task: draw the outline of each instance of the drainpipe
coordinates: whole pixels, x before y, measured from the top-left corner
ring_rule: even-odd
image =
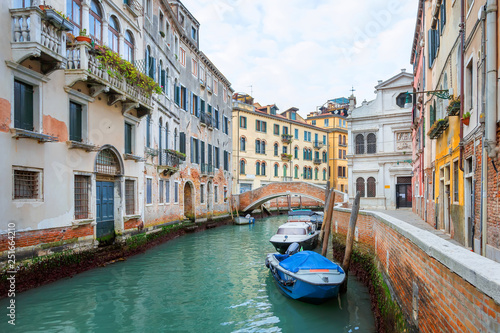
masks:
[[[463,117],[464,109],[464,77],[465,67],[464,69],[465,63],[465,0],[461,0],[461,21],[460,26],[461,44],[460,42],[461,48],[461,59],[460,82],[461,80],[460,91],[461,100],[460,107],[460,119],[464,118]],[[464,126],[462,121],[460,121],[460,129],[459,136],[460,140],[459,145],[459,168],[462,172],[464,171],[463,166],[463,154],[464,150],[463,143],[463,126]]]

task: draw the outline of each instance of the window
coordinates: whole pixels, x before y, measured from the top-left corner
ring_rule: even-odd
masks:
[[[312,120],[311,123],[312,125],[316,125],[316,120]]]
[[[376,137],[374,133],[369,133],[367,136],[367,152],[368,154],[372,154],[376,153]]]
[[[147,178],[146,181],[146,204],[152,204],[152,178]]]
[[[215,162],[215,166],[218,170],[220,167],[220,151],[219,147],[214,147]]]
[[[410,97],[415,95],[409,95],[405,92],[406,93],[400,93],[396,98],[396,105],[400,107],[400,108],[404,108],[406,103],[407,97],[410,96]]]
[[[256,121],[256,131],[262,132],[266,133],[267,131],[266,126],[267,128],[266,124],[267,125],[265,121],[257,120]]]
[[[230,156],[229,152],[225,151],[224,152],[224,169],[225,171],[229,171],[229,166]]]
[[[217,129],[219,129],[219,112],[216,108],[214,111],[214,127]],[[245,129],[246,127],[246,120],[245,122]]]
[[[199,77],[200,81],[202,81],[204,83],[206,79],[205,70],[206,69],[202,66],[200,66],[199,69]]]
[[[185,111],[187,111],[187,90],[186,88],[181,86],[180,91],[180,107]]]
[[[299,151],[298,147],[295,147],[294,150],[294,158],[297,159],[298,159],[298,151]]]
[[[338,151],[339,155],[338,158],[341,159],[342,159],[343,154],[342,156],[342,151],[340,148]]]
[[[78,36],[80,31],[82,28],[81,22],[82,20],[82,7],[81,0],[74,0],[70,1],[67,1],[66,12],[67,17],[68,16],[69,20],[74,26],[73,32],[72,30],[73,35]]]
[[[325,163],[327,162],[327,154],[328,153],[324,152],[322,154],[322,162]]]
[[[283,166],[283,177],[287,177],[288,166],[285,164]]]
[[[199,141],[197,138],[193,138],[192,136],[191,141],[191,163],[194,163],[199,164],[200,155],[199,152]]]
[[[314,173],[315,171],[315,180],[318,180],[318,170],[319,172],[318,168],[315,168]]]
[[[287,146],[283,146],[282,149],[282,153],[284,154],[288,154],[288,150],[287,149],[288,147]]]
[[[116,53],[119,53],[119,33],[120,31],[118,22],[116,17],[114,16],[110,16],[110,18],[108,28],[108,47]]]
[[[274,166],[274,177],[278,177],[278,172],[279,166],[280,165],[276,164]]]
[[[290,119],[292,120],[296,120],[296,113],[292,111],[291,113],[290,111]]]
[[[326,169],[323,169],[323,181],[326,181]]]
[[[245,169],[246,164],[244,160],[241,160],[240,163],[240,173],[241,175],[245,175],[246,174]]]
[[[246,151],[246,139],[245,137],[241,137],[240,140],[240,150],[242,151]]]
[[[453,173],[454,171],[453,180],[453,200],[454,202],[458,202],[459,200],[459,165],[458,160],[457,160],[453,162]]]
[[[299,130],[297,129],[295,129],[295,139],[298,140],[299,138]]]
[[[261,175],[264,176],[266,175],[266,164],[267,163],[263,162],[261,164]]]
[[[240,116],[240,128],[245,128],[246,130],[247,126],[247,118],[243,116]]]
[[[17,128],[32,131],[34,130],[34,87],[28,84],[15,80],[14,83],[14,127]]]
[[[428,32],[428,50],[429,68],[432,68],[438,52],[440,40],[439,31],[437,30],[429,29]],[[438,26],[439,28],[439,24],[438,22]]]
[[[275,135],[279,135],[280,131],[280,126],[277,124],[275,124],[274,127],[274,133]]]
[[[160,204],[164,202],[164,181],[165,180],[161,179],[159,181],[158,193],[159,201]]]
[[[13,189],[14,187],[13,196],[13,200],[34,199],[41,199],[41,190],[42,172],[38,170],[21,168],[13,170]]]
[[[165,180],[165,202],[168,203],[170,202],[170,182],[169,180]]]
[[[213,81],[213,89],[214,95],[218,95],[218,81],[219,80],[215,79]]]
[[[226,202],[228,197],[228,193],[227,188],[228,187],[224,186],[223,191],[223,196],[224,202]]]
[[[69,139],[72,141],[82,142],[82,105],[70,101],[70,124]]]
[[[329,127],[329,119],[325,119],[324,122],[324,127]]]
[[[464,85],[465,91],[465,110],[464,112],[470,111],[473,107],[473,96],[474,91],[473,84],[473,62],[472,60],[466,65],[465,78],[465,87]]]
[[[200,203],[204,203],[205,186],[204,184],[200,184]]]
[[[126,215],[133,215],[135,212],[135,182],[134,180],[126,179],[125,182],[125,205]]]
[[[133,154],[133,125],[128,123],[125,123],[125,135],[124,133],[125,141],[125,153],[128,154]]]
[[[179,201],[179,186],[178,182],[175,182],[174,185],[174,203],[178,203]]]
[[[96,0],[92,0],[91,3],[89,14],[89,30],[90,36],[94,39],[99,43],[102,43],[102,12],[100,7]]]
[[[215,185],[214,188],[214,202],[217,203],[218,203],[218,185]]]
[[[364,154],[364,137],[362,134],[358,134],[357,136],[356,134],[356,138],[355,140],[356,144],[355,153],[358,154]]]
[[[224,116],[223,117],[223,122],[224,120],[223,127],[223,133],[226,133],[224,134],[229,135],[229,122],[228,117]]]
[[[197,29],[193,27],[192,26],[191,32],[191,36],[196,42],[197,40],[198,33],[197,35]]]
[[[181,46],[180,49],[180,62],[183,67],[187,66],[186,65],[186,52]]]
[[[260,162],[256,162],[256,174],[257,176],[260,175],[260,170],[261,166]]]
[[[198,77],[198,62],[194,59],[192,59],[192,75],[196,77]]]
[[[74,182],[74,209],[75,211],[74,216],[75,220],[85,219],[89,218],[90,212],[90,176],[82,175],[75,175]]]
[[[360,196],[363,197],[365,197],[365,183],[364,178],[360,177],[356,179],[356,191],[360,192]]]
[[[376,182],[374,177],[369,177],[367,180],[367,197],[375,197],[376,195]]]
[[[294,171],[294,178],[297,179],[298,179],[298,175],[299,167],[297,166],[295,166]]]
[[[283,126],[282,133],[284,134],[288,134],[288,127],[287,126]]]
[[[261,141],[257,139],[255,142],[255,150],[256,154],[260,154],[261,152],[260,153],[261,144],[260,146]]]
[[[323,135],[323,145],[326,145],[326,135]]]
[[[278,156],[279,147],[277,143],[275,143],[274,146],[274,156]]]
[[[127,30],[125,34],[124,45],[125,50],[124,53],[124,59],[132,63],[134,62],[134,40],[133,36],[131,32]]]

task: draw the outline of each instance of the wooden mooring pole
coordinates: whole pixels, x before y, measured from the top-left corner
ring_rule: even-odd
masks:
[[[327,213],[323,222],[322,229],[323,233],[323,237],[322,242],[323,240],[322,255],[326,256],[327,252],[329,235],[330,235],[331,226],[331,222],[333,217],[333,211],[335,203],[336,192],[332,189],[328,197],[328,206]]]
[[[349,271],[351,257],[352,253],[352,249],[354,241],[354,237],[357,219],[359,211],[360,205],[359,206],[360,200],[360,193],[359,190],[356,194],[354,202],[352,207],[348,229],[346,242],[345,255],[343,261],[342,267],[344,271],[346,276],[344,281],[340,289],[341,292],[346,292],[347,290],[348,271]]]
[[[233,210],[233,197],[231,197],[230,206],[231,217],[232,221],[234,221]]]

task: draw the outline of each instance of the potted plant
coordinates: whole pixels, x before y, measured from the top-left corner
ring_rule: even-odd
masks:
[[[459,114],[460,108],[460,96],[457,97],[452,99],[450,102],[449,106],[447,107],[448,115],[453,116],[455,116]]]
[[[469,124],[470,120],[470,116],[471,116],[470,112],[465,112],[463,115],[462,121],[467,127]]]
[[[86,42],[90,43],[91,42],[91,38],[88,36],[87,35],[87,30],[85,29],[81,29],[83,30],[80,30],[79,36],[76,36],[76,40],[80,42]]]
[[[163,31],[159,31],[159,32],[163,39],[165,37],[165,33]]]

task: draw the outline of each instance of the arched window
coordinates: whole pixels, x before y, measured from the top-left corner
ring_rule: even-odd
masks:
[[[300,148],[296,147],[294,149],[294,155],[295,159],[298,159],[298,153],[299,149]]]
[[[303,159],[306,160],[307,160],[307,150],[305,147],[303,150]]]
[[[309,160],[313,161],[312,160],[312,149],[309,149],[308,152],[308,156]]]
[[[114,151],[110,149],[102,149],[98,154],[96,158],[96,162],[95,166],[97,173],[111,175],[117,175],[122,173],[120,163]]]
[[[356,191],[359,191],[361,197],[365,197],[365,183],[364,178],[360,177],[356,179]]]
[[[275,164],[274,167],[274,177],[278,177],[278,173],[279,171],[278,172],[279,167],[278,164]]]
[[[255,142],[255,150],[256,154],[260,154],[261,152],[261,141],[257,139]]]
[[[356,145],[355,152],[357,154],[364,154],[364,137],[362,134],[358,134],[356,137],[355,141]]]
[[[323,163],[327,163],[327,156],[326,152],[323,152],[322,155],[322,159]]]
[[[278,143],[275,143],[274,146],[274,156],[278,156],[278,149],[279,151]]]
[[[295,166],[294,171],[294,178],[297,179],[298,179],[298,175],[299,167],[297,166]]]
[[[245,162],[246,161],[242,160],[240,162],[240,174],[244,175],[245,173]]]
[[[318,160],[319,160],[319,156],[320,156],[318,151],[316,151],[315,154],[315,159]]]
[[[367,197],[375,197],[376,195],[376,182],[374,177],[369,177],[367,180]]]
[[[101,8],[100,7],[96,0],[92,0],[91,3],[89,14],[89,32],[90,36],[94,38],[98,43],[102,43],[102,17],[103,17]]]
[[[72,0],[68,1],[67,0],[66,13],[67,17],[68,15],[69,20],[74,26],[73,35],[78,36],[80,31],[82,28],[82,7],[81,0]]]
[[[125,47],[124,54],[125,60],[129,61],[131,63],[135,62],[134,61],[134,40],[133,36],[131,32],[127,30],[125,34],[124,47]]]
[[[109,21],[108,34],[108,45],[114,52],[119,53],[119,33],[120,31],[118,21],[116,17],[115,16],[111,16]]]
[[[303,170],[303,179],[307,179],[308,175],[307,176],[308,171],[307,173],[307,167],[304,167]]]
[[[242,151],[246,151],[246,141],[245,137],[241,137],[240,140],[240,150]]]
[[[287,177],[287,172],[288,168],[286,164],[284,164],[283,167],[283,177]]]
[[[368,154],[372,154],[376,153],[376,135],[373,133],[369,133],[367,136],[367,152]]]
[[[323,169],[323,179],[325,182],[326,178],[326,169]]]
[[[308,170],[309,175],[308,179],[311,179],[312,181],[313,171],[311,167],[309,167]]]
[[[256,174],[257,176],[261,174],[260,173],[261,166],[260,162],[256,162]]]
[[[265,141],[261,141],[261,154],[265,154],[266,146],[265,148],[266,144]]]
[[[319,179],[318,176],[319,171],[318,168],[315,168],[314,173],[315,171],[315,180],[318,180]]]
[[[261,167],[261,175],[264,176],[266,175],[266,163],[264,162],[262,162]]]

